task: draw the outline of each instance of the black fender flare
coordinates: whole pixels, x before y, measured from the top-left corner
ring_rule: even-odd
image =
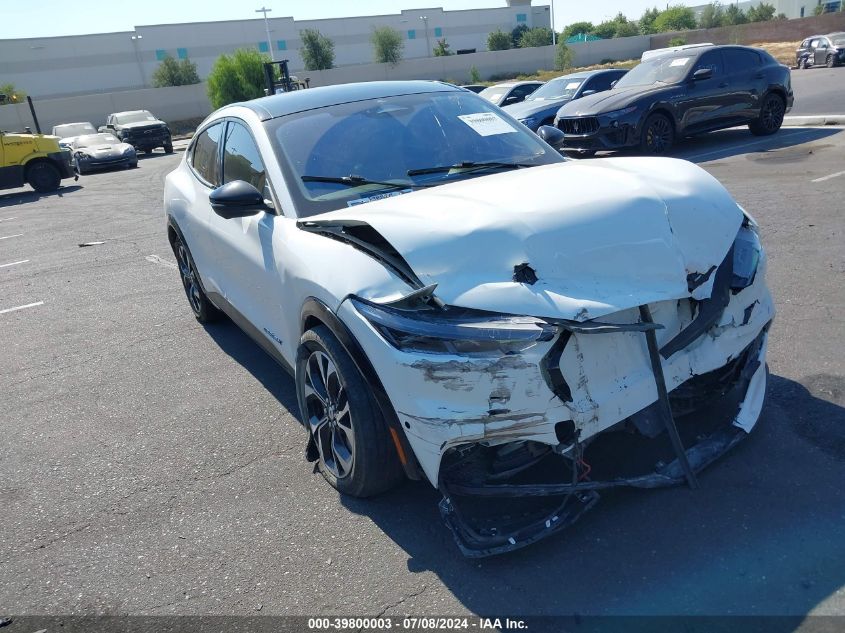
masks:
[[[316,297],[311,296],[306,299],[301,310],[300,332],[303,333],[317,322],[327,327],[338,340],[370,387],[378,407],[388,425],[400,462],[407,477],[414,480],[419,480],[423,478],[422,470],[408,441],[404,430],[382,383],[374,367],[362,348],[348,328],[326,304]]]

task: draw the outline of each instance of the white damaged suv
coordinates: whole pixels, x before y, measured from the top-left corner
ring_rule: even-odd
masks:
[[[167,176],[164,195],[167,229],[190,305],[201,323],[226,314],[294,375],[310,460],[317,461],[326,479],[342,493],[363,497],[386,491],[405,478],[426,479],[442,492],[441,513],[466,556],[484,556],[519,548],[562,529],[597,502],[600,490],[616,486],[655,487],[686,482],[696,488],[696,473],[732,447],[756,425],[766,392],[766,336],[774,313],[757,226],[715,179],[689,161],[626,157],[586,161],[569,161],[511,117],[471,92],[442,83],[418,81],[339,85],[267,97],[217,110],[202,123],[178,168]]]

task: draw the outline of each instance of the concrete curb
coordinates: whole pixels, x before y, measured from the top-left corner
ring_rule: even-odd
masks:
[[[797,116],[788,116],[784,117],[783,126],[813,126],[836,125],[845,125],[845,114],[827,114],[825,115]]]

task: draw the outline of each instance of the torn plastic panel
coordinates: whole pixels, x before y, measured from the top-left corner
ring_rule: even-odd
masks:
[[[444,458],[439,488],[444,495],[439,510],[465,556],[482,557],[519,549],[551,535],[570,525],[598,502],[600,490],[618,487],[655,488],[680,484],[689,479],[687,468],[696,474],[727,452],[748,434],[740,423],[743,410],[760,406],[764,390],[752,387],[755,380],[765,381],[765,367],[761,366],[767,327],[736,359],[720,369],[693,378],[666,398],[673,414],[678,416],[680,438],[687,447],[678,455],[666,433],[645,434],[640,431],[637,417],[648,416],[653,405],[593,438],[568,444],[562,443],[550,451],[513,445],[486,446],[479,444],[453,448]],[[496,499],[495,511],[491,511],[490,499]],[[502,475],[503,462],[506,481]]]

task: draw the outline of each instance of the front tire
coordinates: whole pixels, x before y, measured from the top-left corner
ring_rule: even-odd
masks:
[[[801,58],[798,63],[798,69],[802,70],[807,68],[807,59],[805,58]]]
[[[668,153],[674,144],[674,128],[671,120],[663,114],[659,113],[655,113],[648,117],[643,127],[640,144],[640,148],[642,152],[650,155],[660,155]]]
[[[764,99],[759,118],[755,121],[749,124],[749,128],[752,134],[759,136],[771,135],[777,132],[782,125],[785,113],[785,104],[782,98],[776,94],[769,94]]]
[[[206,295],[201,285],[199,276],[193,259],[181,236],[177,234],[172,243],[172,248],[176,257],[180,276],[187,297],[192,310],[197,320],[201,323],[210,323],[220,319],[221,313],[211,302]]]
[[[44,161],[40,161],[31,165],[27,170],[27,182],[32,186],[34,190],[40,193],[46,193],[53,192],[59,189],[61,182],[61,175],[58,169],[51,163]]]
[[[163,147],[166,154],[172,154],[174,151],[172,143],[172,141],[166,143]]]
[[[369,497],[389,490],[402,482],[403,474],[387,425],[372,395],[372,391],[343,347],[327,327],[320,325],[304,332],[297,354],[295,375],[298,399],[302,418],[317,449],[319,470],[327,481],[341,493],[357,497]]]
[[[826,58],[826,66],[829,68],[833,68],[835,65],[835,59],[833,55],[834,54],[829,54]]]

